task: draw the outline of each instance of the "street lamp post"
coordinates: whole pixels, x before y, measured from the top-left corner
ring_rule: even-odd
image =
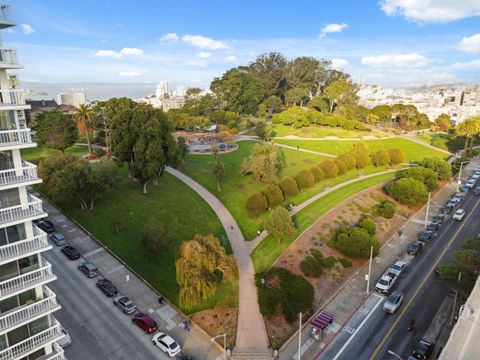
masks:
[[[391,350],[388,350],[388,354],[395,356],[397,359],[402,360],[403,360],[400,356]]]
[[[463,164],[466,163],[471,162],[469,161],[463,161],[465,162],[461,162],[458,176],[457,188],[457,192],[459,192],[459,188],[461,183],[461,176]]]
[[[210,339],[211,342],[215,341],[218,337],[222,337],[223,335],[224,340],[224,344],[223,348],[224,352],[224,359],[227,360],[226,343],[226,333],[222,334],[221,334],[214,337]]]
[[[370,256],[369,263],[369,267],[368,274],[366,276],[367,283],[367,287],[366,291],[367,293],[369,292],[370,284],[371,268],[372,264],[373,252],[373,246],[371,246]]]

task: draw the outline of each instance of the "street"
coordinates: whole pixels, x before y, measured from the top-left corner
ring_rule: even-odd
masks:
[[[466,209],[467,216],[460,223],[449,219],[441,227],[419,256],[415,258],[405,254],[405,259],[411,259],[409,266],[399,280],[396,289],[404,292],[405,296],[403,303],[395,314],[387,314],[381,308],[386,297],[372,293],[363,306],[352,318],[339,335],[320,355],[317,359],[395,359],[394,355],[388,354],[388,350],[392,350],[404,359],[408,358],[416,344],[426,331],[447,293],[448,289],[441,280],[436,278],[433,272],[439,263],[448,262],[452,257],[452,253],[460,248],[463,241],[467,238],[477,236],[480,231],[480,225],[477,220],[480,216],[480,201],[469,192],[461,207]],[[415,330],[407,331],[408,323],[413,318],[416,323]],[[434,214],[439,210],[433,209]]]

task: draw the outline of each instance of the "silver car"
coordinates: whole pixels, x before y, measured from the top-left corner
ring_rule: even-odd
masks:
[[[400,291],[396,290],[388,297],[383,306],[383,310],[388,313],[395,313],[395,312],[400,306],[404,298],[404,293]]]
[[[48,235],[51,241],[57,246],[63,246],[67,244],[67,242],[65,237],[63,233],[57,232],[53,232]]]
[[[119,294],[113,298],[113,304],[121,309],[124,313],[129,315],[133,313],[137,310],[137,306],[127,297],[120,294]]]

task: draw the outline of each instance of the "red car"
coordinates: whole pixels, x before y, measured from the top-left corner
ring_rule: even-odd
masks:
[[[158,326],[156,322],[149,315],[141,313],[137,313],[132,319],[132,322],[135,324],[148,334],[152,334],[153,333],[157,330]]]

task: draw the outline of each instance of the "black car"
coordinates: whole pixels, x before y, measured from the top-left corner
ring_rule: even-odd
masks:
[[[415,256],[419,254],[423,248],[423,244],[422,242],[417,240],[410,244],[407,250],[407,253]]]
[[[113,283],[106,279],[101,279],[97,281],[96,285],[106,296],[111,297],[112,297],[118,294],[118,290],[113,284]]]
[[[432,232],[433,234],[439,227],[439,225],[435,223],[431,222],[433,223],[431,223],[427,226],[425,230],[428,231]]]
[[[477,186],[474,190],[473,194],[476,196],[480,195],[480,185],[478,188]]]
[[[175,360],[193,360],[193,357],[189,355],[185,354],[181,352],[182,353],[177,354],[175,358]]]
[[[428,242],[432,237],[434,232],[425,230],[419,234],[418,240],[424,242]]]
[[[86,262],[84,263],[77,268],[89,278],[93,278],[97,276],[98,274],[98,270],[94,264],[90,262]]]
[[[445,215],[441,214],[440,214],[433,217],[432,222],[433,223],[438,225],[439,226],[443,223],[445,219]]]
[[[429,358],[433,352],[435,345],[431,340],[425,337],[422,337],[418,343],[413,351],[413,354],[416,359],[424,360],[429,359]]]
[[[36,223],[36,225],[37,227],[44,231],[48,233],[51,233],[55,231],[55,230],[54,226],[52,222],[48,220],[41,220]]]
[[[441,210],[441,213],[445,215],[447,215],[451,213],[454,210],[455,206],[455,205],[451,203],[447,203]]]
[[[67,245],[61,249],[61,252],[67,256],[70,260],[75,260],[80,258],[80,254],[77,249],[69,245]]]

